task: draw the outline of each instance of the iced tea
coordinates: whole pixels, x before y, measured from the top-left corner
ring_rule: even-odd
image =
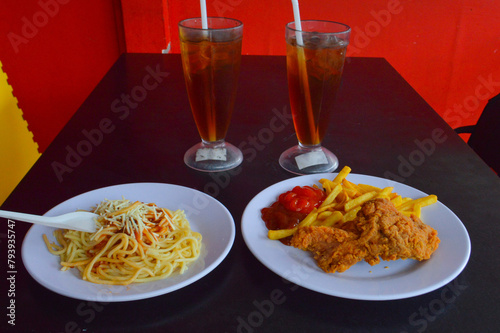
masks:
[[[207,142],[212,142],[224,139],[230,123],[236,95],[236,90],[241,58],[242,37],[227,41],[211,41],[207,40],[191,41],[185,38],[181,32],[181,49],[184,74],[191,107],[198,131],[202,139]]]
[[[302,145],[309,146],[321,144],[328,126],[329,116],[334,106],[337,92],[340,85],[346,51],[347,42],[332,37],[319,34],[315,36],[306,36],[302,46],[297,45],[296,35],[287,39],[287,70],[290,100],[295,130],[299,141]]]

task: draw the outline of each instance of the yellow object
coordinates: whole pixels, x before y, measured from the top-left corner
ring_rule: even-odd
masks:
[[[0,203],[1,205],[16,186],[39,157],[38,146],[33,139],[33,135],[28,129],[28,124],[23,118],[22,110],[18,108],[17,100],[13,95],[12,87],[7,83],[7,75],[3,71],[2,64],[0,61]]]

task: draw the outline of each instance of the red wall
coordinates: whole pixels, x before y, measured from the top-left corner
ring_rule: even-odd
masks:
[[[320,19],[340,21],[351,26],[353,30],[348,56],[385,57],[413,87],[453,128],[475,123],[488,99],[500,92],[500,32],[500,1],[488,0],[422,0],[418,1],[404,0],[341,0],[335,1],[309,0],[300,2],[301,19]],[[245,22],[243,53],[248,54],[285,54],[284,27],[287,22],[293,20],[291,1],[245,0],[207,0],[208,15],[234,17]],[[199,0],[174,1],[170,0],[169,9],[171,26],[172,52],[179,52],[177,21],[199,15]]]
[[[105,73],[116,60],[123,49],[117,30],[117,23],[121,30],[119,1],[88,0],[84,1],[71,0],[2,0],[0,26],[0,58],[19,105],[39,147],[40,153],[44,150],[89,94]]]
[[[143,53],[148,52],[153,53],[157,53],[167,49],[170,41],[170,26],[167,0],[121,0],[122,13],[125,24],[123,25],[125,36],[127,52],[133,53],[136,52]]]

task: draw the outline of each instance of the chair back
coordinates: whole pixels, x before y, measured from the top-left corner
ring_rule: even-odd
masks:
[[[500,94],[499,94],[488,101],[468,141],[469,146],[498,174],[500,174]]]

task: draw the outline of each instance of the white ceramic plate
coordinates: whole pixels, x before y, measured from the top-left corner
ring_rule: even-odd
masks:
[[[441,241],[439,247],[429,260],[420,262],[415,260],[381,261],[379,265],[371,266],[363,261],[358,263],[343,273],[327,274],[317,266],[316,262],[310,253],[267,238],[267,229],[261,217],[261,209],[269,206],[277,200],[278,195],[289,190],[296,186],[319,184],[318,180],[322,178],[334,179],[335,173],[296,177],[280,182],[267,188],[254,197],[247,206],[243,215],[241,225],[243,237],[248,247],[255,257],[271,270],[288,281],[317,292],[350,299],[369,300],[391,300],[412,297],[432,291],[450,282],[463,270],[469,259],[471,247],[469,237],[465,227],[455,214],[440,202],[423,208],[421,217],[423,222],[435,228]],[[347,179],[356,184],[361,183],[381,187],[393,186],[395,191],[404,197],[419,198],[427,194],[406,185],[389,180],[365,175],[349,174]]]
[[[130,301],[148,298],[168,293],[186,286],[202,278],[219,265],[231,249],[235,236],[235,228],[234,221],[229,211],[219,202],[206,194],[190,188],[175,185],[155,183],[132,183],[102,188],[87,192],[72,198],[60,204],[49,211],[45,215],[54,216],[82,209],[87,210],[105,199],[115,200],[123,197],[133,201],[137,200],[156,204],[161,207],[184,210],[193,230],[202,234],[202,255],[197,261],[192,263],[184,274],[178,274],[162,280],[145,283],[139,283],[126,286],[113,286],[96,284],[82,280],[79,270],[60,271],[59,257],[51,254],[47,249],[41,235],[46,234],[52,242],[56,239],[52,235],[54,228],[36,225],[32,226],[25,237],[22,247],[22,258],[25,266],[31,276],[43,286],[59,294],[78,299],[84,300],[106,302]]]

